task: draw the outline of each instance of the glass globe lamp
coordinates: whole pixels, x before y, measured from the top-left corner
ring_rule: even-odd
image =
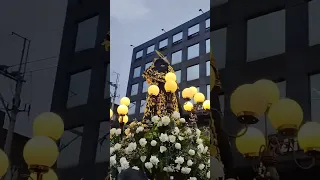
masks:
[[[307,122],[306,124],[302,125],[298,133],[297,139],[298,139],[299,146],[306,152],[310,152],[310,153],[319,149],[320,149],[320,124],[316,122]]]
[[[254,84],[259,92],[265,97],[269,106],[271,105],[280,99],[280,92],[278,87],[277,84],[270,80],[264,79],[263,79],[256,81]]]
[[[113,112],[110,108],[110,118],[112,118],[113,114]]]
[[[5,153],[5,152],[0,149],[0,178],[5,175],[8,169],[9,165],[9,161],[8,157]]]
[[[188,88],[192,91],[192,98],[197,92],[198,94],[198,89],[196,87],[192,86]]]
[[[44,112],[46,113],[42,113],[36,117],[33,123],[33,135],[36,136],[46,136],[51,138],[56,141],[60,139],[63,134],[64,130],[64,123],[61,117],[58,115],[52,112]]]
[[[48,172],[49,168],[53,166],[58,158],[59,152],[56,142],[51,139],[51,138],[43,136],[36,136],[29,140],[26,144],[23,150],[23,156],[26,163],[29,167],[29,169],[33,172],[44,172],[42,173]]]
[[[156,85],[150,85],[148,89],[148,94],[152,96],[158,96],[159,92],[160,91],[158,86]]]
[[[266,145],[265,138],[263,134],[260,130],[257,129],[252,127],[248,127],[247,131],[244,135],[237,138],[236,139],[235,141],[237,150],[243,155],[246,157],[259,157],[259,153],[261,146]],[[245,128],[238,133],[239,134],[243,134],[243,131],[245,131]]]
[[[165,88],[166,92],[174,93],[177,89],[178,87],[176,82],[171,80],[167,81],[165,84]]]
[[[185,100],[186,99],[190,100],[193,96],[194,95],[192,90],[189,88],[185,88],[182,92],[182,96]]]
[[[234,114],[238,117],[238,121],[243,124],[255,124],[259,121],[258,117],[264,114],[267,109],[267,103],[266,99],[257,89],[255,85],[251,84],[245,84],[240,86],[232,93],[230,101],[231,109]]]
[[[199,104],[204,102],[205,101],[205,97],[203,93],[196,93],[194,96],[194,101]]]
[[[130,104],[130,99],[127,97],[122,97],[120,101],[120,105],[122,105],[129,106]]]
[[[43,174],[42,176],[42,180],[58,180],[58,177],[56,173],[51,169],[50,168],[48,172]],[[31,173],[29,178],[27,179],[30,180],[37,180],[37,174],[35,173]]]
[[[123,116],[122,116],[118,118],[119,123],[122,123],[127,124],[127,123],[129,119],[127,115]]]
[[[185,103],[184,106],[183,106],[185,111],[190,112],[191,112],[193,108],[193,104],[189,101]]]
[[[176,81],[176,77],[175,73],[170,72],[165,75],[165,79],[166,83],[168,81],[174,81],[175,82]]]
[[[118,114],[121,116],[123,116],[127,114],[128,112],[128,106],[124,105],[119,105],[117,109]]]
[[[297,131],[301,124],[303,120],[303,112],[301,106],[295,101],[291,99],[286,98],[278,101],[273,104],[270,108],[268,114],[267,114],[272,126],[276,129],[277,129],[280,134],[291,136],[292,135],[296,135]]]
[[[210,110],[210,100],[205,100],[203,103],[203,109],[206,110]]]

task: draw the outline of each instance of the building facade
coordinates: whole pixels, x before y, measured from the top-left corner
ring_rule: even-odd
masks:
[[[252,83],[260,79],[265,78],[277,82],[280,90],[281,97],[288,97],[297,101],[303,109],[304,113],[304,120],[320,122],[320,114],[317,109],[319,106],[320,90],[320,63],[318,59],[320,47],[320,10],[320,0],[292,0],[288,1],[284,0],[263,0],[259,1],[247,0],[227,0],[215,1],[211,0],[211,36],[213,53],[219,69],[223,88],[223,97],[220,101],[224,111],[225,119],[224,118],[225,129],[231,134],[236,134],[242,127],[236,120],[230,109],[230,95],[236,87],[246,83]],[[292,158],[291,152],[279,157],[279,168],[280,174],[285,180],[290,176],[295,177],[292,179],[301,179],[301,172],[305,172],[303,178],[307,178],[308,174],[315,175],[313,171],[301,171],[295,164]],[[251,171],[251,163],[243,158],[236,150],[233,141],[231,140],[234,162],[234,166],[244,175]],[[268,123],[268,135],[276,134],[276,130]],[[264,124],[261,122],[254,126],[264,132]],[[242,176],[245,179],[249,177]],[[296,149],[300,149],[297,145]],[[287,151],[286,147],[283,151]]]
[[[108,133],[109,125],[109,110],[110,106],[109,85],[109,53],[102,44],[109,30],[109,3],[104,0],[69,0],[67,9],[59,60],[54,90],[53,93],[51,110],[57,113],[64,119],[65,127],[65,131],[60,141],[60,155],[57,162],[57,171],[60,179],[65,180],[93,179],[102,180],[106,177],[109,158],[108,155],[109,148],[107,141],[102,138]]]
[[[153,60],[159,56],[155,53],[155,49],[161,52],[170,62],[176,73],[180,90],[192,86],[198,87],[198,90],[205,94],[209,100],[210,96],[210,78],[209,80],[210,72],[210,17],[210,13],[207,12],[199,16],[149,41],[134,48],[132,58],[128,84],[127,89],[127,97],[130,97],[131,101],[131,105],[129,107],[129,115],[130,119],[142,119],[145,107],[148,85],[142,75],[143,71],[151,65]]]

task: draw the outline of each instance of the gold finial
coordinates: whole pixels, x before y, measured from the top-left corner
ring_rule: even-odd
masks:
[[[108,41],[108,37],[107,39],[106,37],[101,45],[105,46],[105,50],[108,51],[110,50],[110,38],[109,39]],[[109,36],[110,37],[110,30],[107,34],[107,37]]]

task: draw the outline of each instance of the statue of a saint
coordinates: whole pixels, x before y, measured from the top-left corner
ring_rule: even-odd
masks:
[[[160,91],[158,96],[154,97],[147,95],[146,103],[146,107],[144,113],[143,121],[152,120],[150,119],[154,116],[159,116],[159,117],[163,116],[168,115],[173,111],[179,111],[178,92],[174,93],[175,94],[170,93],[170,94],[166,92],[164,87],[165,83],[165,75],[169,72],[175,73],[174,72],[174,70],[166,58],[160,56],[160,58],[155,58],[151,66],[145,70],[145,71],[142,76],[144,77],[149,85],[156,85],[158,86]],[[168,103],[169,105],[171,107],[168,107]]]

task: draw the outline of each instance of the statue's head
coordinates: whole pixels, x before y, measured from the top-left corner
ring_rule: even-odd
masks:
[[[157,59],[156,59],[154,63],[155,69],[159,72],[164,72],[164,73],[168,72],[168,69],[169,65],[167,61],[161,58]]]

